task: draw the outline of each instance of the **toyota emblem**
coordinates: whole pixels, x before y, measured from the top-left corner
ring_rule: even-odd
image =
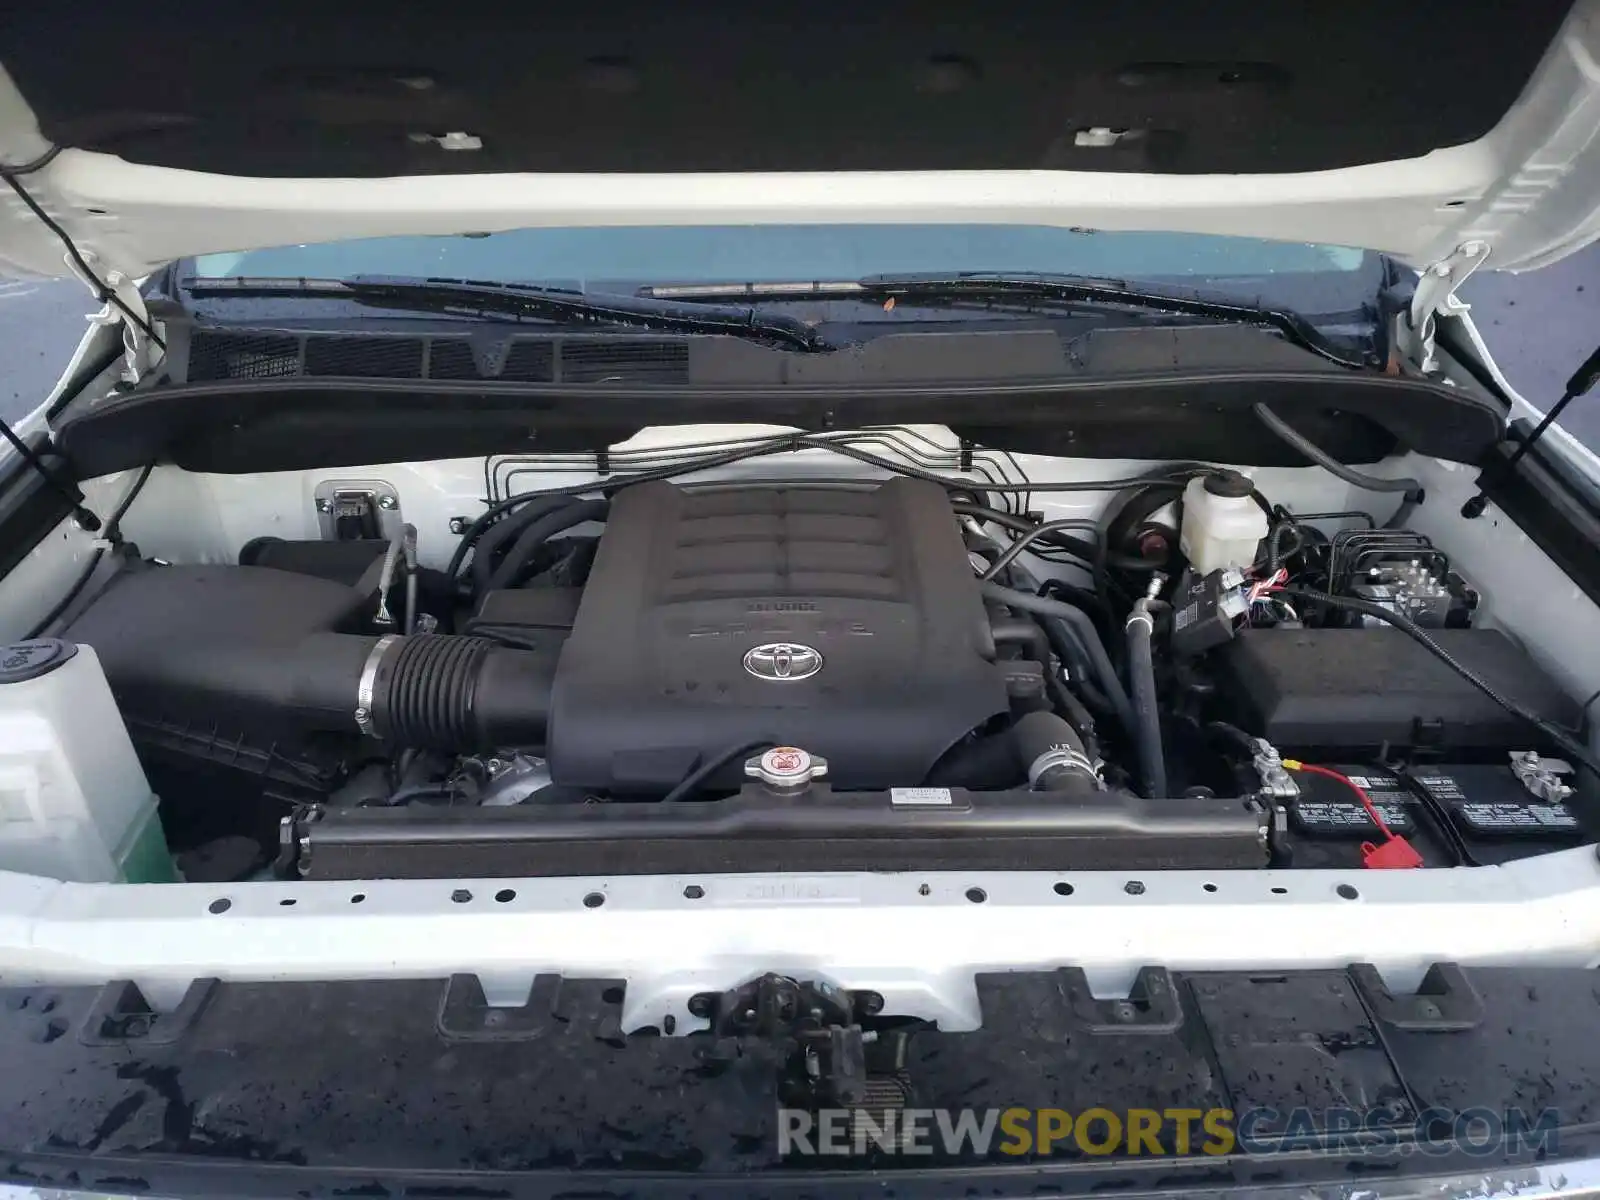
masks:
[[[823,657],[819,651],[807,645],[783,642],[775,642],[757,646],[748,651],[743,658],[743,666],[747,673],[759,679],[781,682],[804,680],[815,675],[823,668]]]

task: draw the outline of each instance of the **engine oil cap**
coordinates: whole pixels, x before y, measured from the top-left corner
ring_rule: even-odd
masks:
[[[75,644],[59,639],[47,638],[14,643],[0,650],[0,684],[24,682],[44,675],[63,665],[76,655],[78,648]]]
[[[757,758],[750,758],[745,765],[745,774],[776,788],[791,788],[801,786],[815,778],[827,774],[827,762],[797,747],[779,746],[768,750]]]

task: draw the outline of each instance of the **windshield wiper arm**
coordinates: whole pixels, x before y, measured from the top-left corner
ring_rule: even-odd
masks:
[[[952,274],[904,274],[871,276],[858,281],[868,295],[911,299],[921,303],[966,299],[1032,300],[1036,302],[1120,306],[1214,320],[1227,323],[1264,325],[1274,329],[1293,343],[1345,368],[1362,369],[1370,365],[1361,358],[1342,353],[1330,344],[1311,321],[1293,310],[1133,285],[1121,279],[1053,274],[965,273]]]
[[[686,302],[744,299],[759,301],[830,299],[882,302],[893,298],[929,307],[966,301],[1024,303],[1035,308],[1054,306],[1119,306],[1230,323],[1269,326],[1295,344],[1341,366],[1354,369],[1369,367],[1367,361],[1341,353],[1303,316],[1292,310],[1138,286],[1119,279],[1046,273],[957,272],[951,273],[880,274],[852,280],[758,283],[659,285],[639,289],[639,296]]]
[[[794,351],[819,352],[834,348],[810,326],[794,317],[761,314],[749,307],[725,307],[605,293],[589,293],[524,284],[454,279],[365,275],[334,279],[256,277],[184,279],[181,286],[194,296],[279,297],[309,296],[423,312],[521,315],[564,322],[615,325],[686,334],[726,335],[776,343]]]

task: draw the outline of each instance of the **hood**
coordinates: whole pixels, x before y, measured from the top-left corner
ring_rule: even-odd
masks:
[[[0,32],[0,157],[99,271],[135,278],[178,256],[377,235],[501,230],[529,226],[851,222],[979,222],[1234,234],[1380,249],[1422,270],[1451,259],[1526,270],[1573,252],[1600,234],[1600,0],[1527,0],[1517,5],[1292,4],[1261,2],[981,5],[932,0],[722,6],[627,3],[549,6],[459,1],[449,5],[203,4],[182,0],[155,6],[17,5]],[[60,239],[13,195],[0,231],[0,269],[66,274]]]

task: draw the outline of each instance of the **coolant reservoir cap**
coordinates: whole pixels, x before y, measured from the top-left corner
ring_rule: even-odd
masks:
[[[1249,478],[1238,472],[1232,471],[1221,471],[1205,476],[1204,489],[1211,495],[1226,498],[1242,498],[1251,495],[1253,486]]]
[[[0,649],[0,684],[24,682],[44,675],[64,664],[74,657],[78,648],[75,644],[58,639],[48,638],[15,643]]]

